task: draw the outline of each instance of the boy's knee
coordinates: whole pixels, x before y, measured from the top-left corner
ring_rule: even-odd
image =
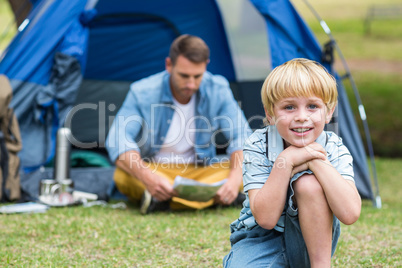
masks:
[[[294,183],[294,190],[296,198],[304,196],[307,197],[312,198],[321,196],[324,193],[321,185],[315,176],[316,175],[310,174],[306,174],[297,179]]]

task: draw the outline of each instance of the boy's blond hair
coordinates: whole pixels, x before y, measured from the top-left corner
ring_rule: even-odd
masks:
[[[323,66],[316,62],[311,60],[300,58],[296,58],[285,63],[275,68],[268,76],[265,80],[261,90],[261,96],[264,107],[270,116],[274,116],[273,110],[274,108],[274,104],[284,98],[293,97],[309,97],[314,96],[322,99],[330,112],[337,105],[337,90],[336,81],[333,76],[328,73]]]

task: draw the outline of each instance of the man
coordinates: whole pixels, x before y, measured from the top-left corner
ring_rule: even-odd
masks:
[[[172,42],[169,54],[165,61],[166,70],[136,82],[132,84],[129,92],[110,129],[106,146],[110,157],[116,164],[114,180],[118,189],[131,200],[141,200],[141,213],[145,214],[151,211],[162,208],[179,209],[189,208],[200,209],[216,204],[229,205],[235,202],[242,187],[242,150],[243,142],[251,132],[244,115],[233,97],[227,80],[221,76],[213,75],[206,70],[209,59],[209,48],[201,38],[189,35],[182,35]],[[179,197],[173,186],[176,175],[205,183],[215,183],[227,179],[217,192],[213,199],[203,202],[188,200]],[[218,133],[222,133],[229,141],[227,151],[231,161],[217,162],[215,138]]]

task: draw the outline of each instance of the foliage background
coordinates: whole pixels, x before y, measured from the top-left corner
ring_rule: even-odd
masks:
[[[339,45],[347,61],[360,93],[362,101],[365,107],[373,143],[375,154],[379,156],[396,157],[402,157],[402,141],[400,133],[402,132],[402,118],[398,113],[399,107],[402,102],[402,95],[400,91],[402,84],[402,16],[400,12],[402,5],[401,0],[385,0],[380,2],[375,0],[358,0],[354,1],[340,0],[336,1],[322,0],[310,0],[312,5],[328,25],[336,41]],[[329,40],[317,20],[307,7],[302,0],[292,1],[315,33],[322,45]],[[370,24],[371,31],[367,34],[366,27],[366,19],[370,7],[385,8],[399,10],[399,17],[391,17],[387,19],[380,19],[372,20]],[[353,92],[350,84],[346,79],[345,84],[350,102],[363,137],[364,133]],[[343,75],[345,71],[338,56],[335,63],[339,74]]]

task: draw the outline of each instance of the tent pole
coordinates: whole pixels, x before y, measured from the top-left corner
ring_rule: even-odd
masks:
[[[364,106],[361,100],[357,87],[341,50],[331,32],[331,31],[326,23],[319,15],[316,11],[308,1],[309,0],[303,0],[308,7],[317,19],[330,40],[334,45],[339,56],[345,69],[346,74],[344,78],[349,78],[350,83],[352,87],[358,106],[360,117],[362,121],[366,138],[370,159],[371,167],[371,171],[373,178],[375,187],[375,191],[373,200],[373,206],[377,208],[381,208],[381,198],[379,192],[379,188],[376,169],[375,163],[374,152],[370,133]]]

